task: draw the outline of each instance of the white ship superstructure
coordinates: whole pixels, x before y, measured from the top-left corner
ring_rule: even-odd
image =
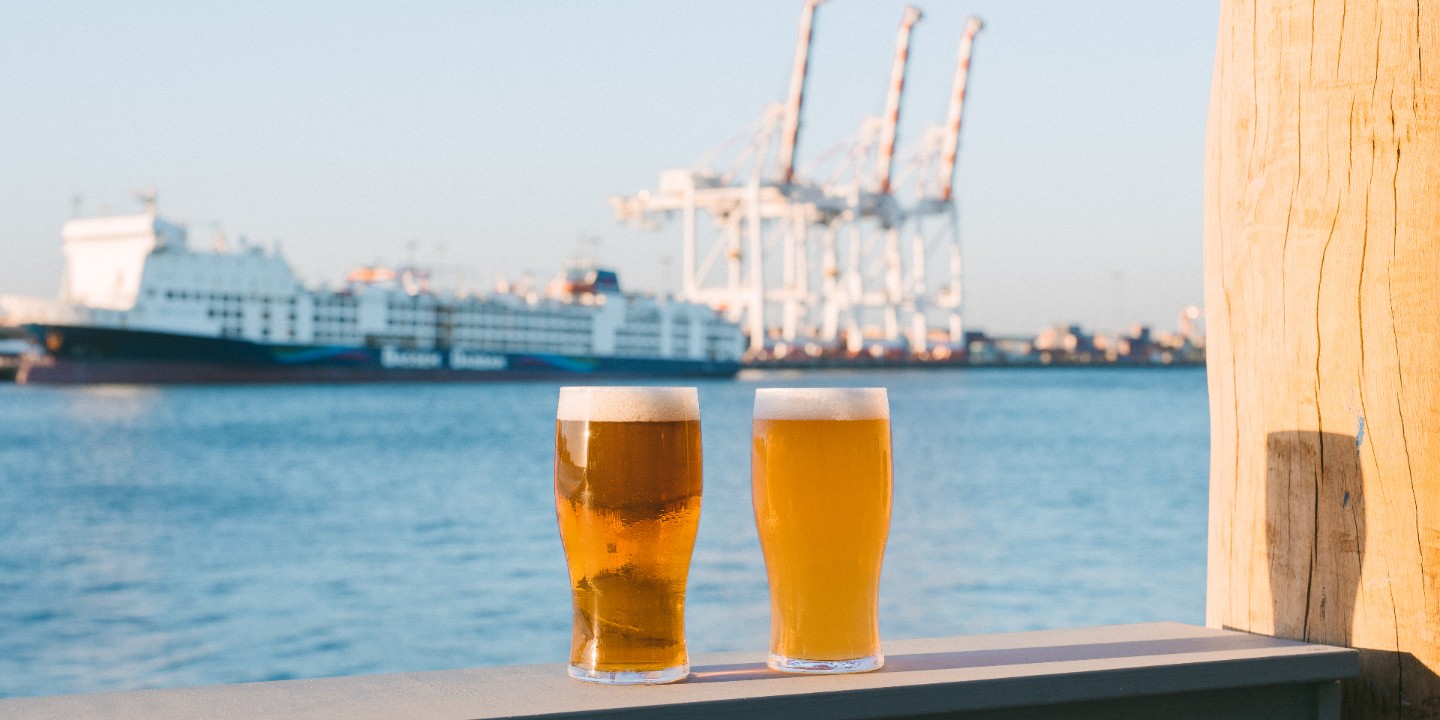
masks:
[[[142,332],[248,343],[270,349],[277,358],[292,358],[303,348],[353,348],[371,351],[380,367],[459,370],[513,369],[521,355],[550,362],[603,374],[627,374],[623,360],[720,363],[733,375],[744,345],[738,327],[704,305],[620,292],[614,273],[592,268],[573,271],[549,293],[499,293],[483,296],[447,296],[430,291],[420,272],[365,267],[351,274],[345,287],[329,289],[304,288],[281,255],[255,247],[201,251],[188,247],[186,227],[159,217],[152,202],[143,215],[73,219],[62,230],[65,267],[60,301],[0,296],[0,321],[44,328],[62,340],[78,328]],[[634,373],[669,373],[663,364],[646,371],[635,365]]]

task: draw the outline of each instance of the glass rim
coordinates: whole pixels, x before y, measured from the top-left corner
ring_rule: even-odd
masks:
[[[672,421],[699,420],[698,388],[693,386],[563,386],[559,389],[556,420],[617,422]]]
[[[883,394],[888,395],[888,388],[884,387],[767,387],[754,389],[757,394],[790,394],[823,396],[833,394],[842,395],[851,394],[860,395]]]
[[[558,389],[561,393],[574,392],[598,392],[602,393],[619,392],[634,392],[643,394],[649,392],[662,393],[683,392],[687,391],[698,394],[698,387],[692,386],[616,385],[608,386],[596,385],[577,385],[573,386],[562,386]]]
[[[756,388],[752,418],[759,420],[844,420],[889,419],[888,389],[883,387],[781,388]]]

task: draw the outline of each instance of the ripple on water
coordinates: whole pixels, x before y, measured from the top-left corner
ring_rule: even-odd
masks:
[[[555,525],[552,475],[556,383],[467,386],[0,389],[0,695],[28,695],[558,661],[568,652],[571,613],[568,576]],[[895,511],[882,586],[882,635],[897,638],[1162,619],[1203,620],[1207,438],[1204,372],[1198,371],[1004,371],[789,374],[700,383],[706,467],[703,513],[689,583],[687,630],[692,652],[765,647],[769,599],[750,506],[749,431],[754,388],[763,385],[879,385],[889,387],[895,448]]]

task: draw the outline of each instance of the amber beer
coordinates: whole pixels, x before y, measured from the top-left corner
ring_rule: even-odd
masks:
[[[567,387],[560,390],[556,427],[555,498],[560,533],[569,567],[573,604],[573,628],[569,675],[583,681],[612,684],[655,684],[682,680],[689,672],[684,632],[684,599],[688,572],[701,509],[702,463],[698,400],[695,388],[618,387]]]
[[[883,664],[878,625],[878,595],[883,553],[888,536],[892,491],[892,464],[888,400],[885,389],[758,389],[753,420],[752,484],[754,510],[769,581],[771,605],[770,668],[797,673],[844,673],[876,670]]]

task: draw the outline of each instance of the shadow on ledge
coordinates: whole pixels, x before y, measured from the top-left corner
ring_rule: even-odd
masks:
[[[1153,657],[1191,653],[1256,649],[1274,646],[1274,639],[1255,635],[1234,635],[1221,637],[1204,637],[1001,649],[907,654],[887,656],[884,667],[876,672],[889,673],[959,669],[971,669],[1107,659]],[[776,672],[762,663],[695,666],[686,683],[708,683],[773,679],[778,680],[806,676]]]

